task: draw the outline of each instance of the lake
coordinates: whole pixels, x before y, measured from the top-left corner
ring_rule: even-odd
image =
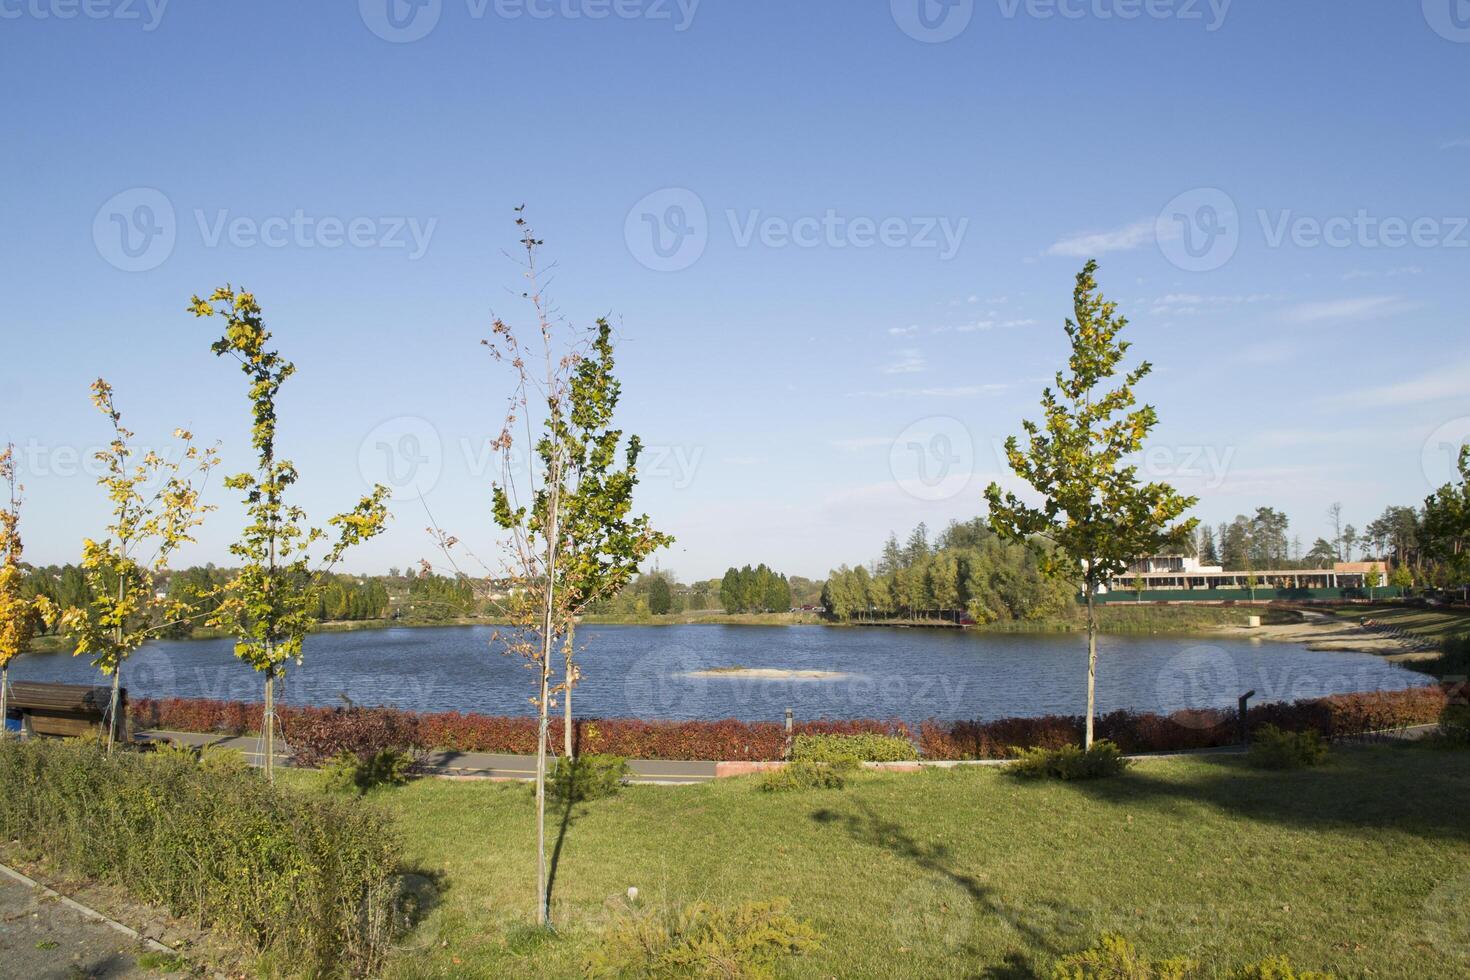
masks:
[[[779,720],[788,706],[801,718],[993,719],[998,717],[1081,713],[1085,706],[1086,637],[1074,634],[1003,634],[921,629],[693,625],[685,626],[588,626],[577,633],[584,679],[574,694],[577,714],[652,719]],[[1233,707],[1239,694],[1254,689],[1255,703],[1429,684],[1430,679],[1369,654],[1311,651],[1300,645],[1232,637],[1125,635],[1099,638],[1098,711]],[[497,715],[529,714],[534,675],[517,660],[491,651],[489,627],[411,627],[314,634],[305,641],[305,666],[288,671],[284,703],[334,705],[344,696],[357,703],[431,711],[461,710]],[[151,642],[123,670],[130,696],[260,700],[261,679],[233,657],[231,639]],[[12,663],[11,679],[102,683],[85,657],[29,653]],[[699,675],[702,670],[732,667],[836,672],[840,676],[819,681]]]

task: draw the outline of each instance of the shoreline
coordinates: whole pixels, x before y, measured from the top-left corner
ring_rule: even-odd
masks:
[[[1408,638],[1369,631],[1355,623],[1323,614],[1307,612],[1301,622],[1282,624],[1264,624],[1258,627],[1238,626],[1222,626],[1208,632],[1234,639],[1256,638],[1275,642],[1298,643],[1313,651],[1362,653],[1379,656],[1391,662],[1402,663],[1433,660],[1440,656],[1440,652],[1420,649]]]

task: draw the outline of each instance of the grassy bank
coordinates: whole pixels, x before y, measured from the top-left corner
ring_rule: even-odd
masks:
[[[532,802],[526,786],[428,780],[372,794],[396,815],[410,860],[442,874],[438,905],[389,967],[389,976],[575,976],[599,929],[634,885],[644,906],[704,901],[724,905],[783,896],[824,935],[819,953],[790,962],[791,976],[1010,977],[1047,976],[1054,957],[1090,945],[1104,929],[1123,932],[1154,956],[1189,955],[1223,968],[1283,952],[1299,965],[1351,976],[1451,976],[1466,971],[1470,850],[1470,754],[1403,747],[1341,750],[1320,770],[1280,773],[1249,770],[1238,756],[1146,762],[1121,778],[1091,783],[1024,783],[990,769],[929,770],[919,774],[866,774],[848,789],[765,794],[746,778],[688,787],[629,787],[619,797],[580,806],[567,815],[553,889],[555,939],[527,930],[534,895]]]
[[[1370,605],[1364,606],[1339,607],[1329,610],[1331,614],[1354,623],[1366,618],[1426,639],[1443,640],[1458,635],[1470,633],[1470,614],[1463,611],[1411,606],[1389,605]]]

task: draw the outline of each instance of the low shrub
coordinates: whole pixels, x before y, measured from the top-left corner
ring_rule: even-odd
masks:
[[[1063,958],[1055,964],[1052,974],[1053,980],[1188,980],[1198,974],[1198,962],[1184,958],[1150,961],[1143,955],[1124,937],[1109,933],[1102,936],[1097,944],[1086,950]]]
[[[53,862],[60,870],[122,887],[141,901],[209,926],[245,945],[263,959],[284,963],[283,972],[310,976],[359,975],[376,971],[391,941],[398,845],[389,817],[364,803],[290,791],[248,774],[209,771],[191,761],[140,753],[107,753],[94,746],[65,742],[0,739],[0,833]]]
[[[254,775],[257,771],[248,761],[244,753],[237,750],[213,746],[204,748],[199,758],[199,765],[204,771],[218,775]]]
[[[385,752],[406,752],[420,746],[419,718],[411,712],[385,708],[364,708],[356,706],[336,709],[298,708],[283,714],[283,733],[292,753],[292,761],[298,766],[318,766],[345,753],[351,753],[366,765]]]
[[[1297,971],[1286,956],[1272,957],[1232,971],[1205,971],[1199,962],[1186,958],[1151,961],[1143,955],[1124,937],[1112,933],[1103,935],[1095,946],[1059,960],[1052,971],[1053,980],[1195,980],[1207,976],[1223,976],[1230,980],[1334,980],[1333,974],[1311,971]]]
[[[599,943],[583,964],[587,975],[596,978],[646,977],[651,978],[694,977],[716,977],[740,980],[772,977],[782,959],[816,950],[820,938],[813,926],[790,915],[786,899],[767,902],[747,902],[730,910],[696,902],[676,914],[633,910],[617,916],[601,935]]]
[[[906,738],[874,733],[850,734],[810,734],[794,736],[792,758],[797,761],[830,762],[851,758],[864,761],[883,762],[914,761],[918,759],[918,754],[912,743]]]
[[[628,761],[620,756],[584,755],[571,760],[564,757],[558,758],[547,783],[547,792],[550,798],[560,803],[574,803],[611,797],[618,793],[629,773]]]
[[[1439,733],[1444,744],[1456,748],[1470,748],[1470,705],[1460,704],[1449,704],[1444,708],[1439,720]]]
[[[825,762],[802,760],[793,761],[779,768],[769,770],[762,774],[757,786],[762,792],[777,792],[808,789],[843,789],[853,775],[861,769],[861,764],[856,758],[847,757]]]
[[[181,763],[194,764],[200,760],[202,754],[199,748],[183,742],[166,741],[155,744],[150,755],[151,759],[165,763]]]
[[[1006,772],[1025,778],[1053,778],[1067,780],[1101,778],[1120,774],[1128,767],[1129,762],[1114,743],[1100,739],[1085,751],[1077,745],[1068,745],[1055,749],[1030,749],[1018,748],[1015,752],[1015,760],[1004,767]]]
[[[1328,748],[1320,733],[1310,729],[1298,732],[1286,731],[1271,725],[1266,725],[1254,733],[1248,752],[1248,761],[1254,767],[1268,769],[1296,769],[1319,765],[1326,760]]]
[[[401,785],[407,782],[414,765],[414,758],[407,753],[396,749],[383,749],[365,758],[348,751],[341,752],[322,767],[327,789],[337,792],[363,792],[379,786],[392,785]]]

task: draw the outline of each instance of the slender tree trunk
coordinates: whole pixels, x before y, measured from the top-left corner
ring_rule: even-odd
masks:
[[[266,671],[264,694],[263,726],[264,730],[264,769],[267,780],[273,784],[274,774],[274,736],[275,718],[274,695],[274,671],[272,667]]]
[[[1091,749],[1094,738],[1095,687],[1097,655],[1096,633],[1097,629],[1094,602],[1094,586],[1090,581],[1087,585],[1086,601],[1087,609],[1088,650],[1087,701],[1084,749]]]
[[[118,735],[119,723],[120,681],[122,664],[120,660],[113,672],[108,716],[109,720],[107,742],[107,750],[110,754]]]
[[[575,623],[569,623],[565,644],[564,739],[564,756],[570,762],[574,759],[575,749],[573,733],[574,729],[572,701]]]
[[[9,736],[8,721],[8,665],[0,668],[0,738],[5,738]]]
[[[536,922],[538,926],[546,926],[549,919],[547,880],[547,863],[545,843],[545,814],[548,731],[549,726],[548,711],[550,663],[549,658],[543,661],[541,672],[537,762],[536,800],[537,822],[537,899]]]

